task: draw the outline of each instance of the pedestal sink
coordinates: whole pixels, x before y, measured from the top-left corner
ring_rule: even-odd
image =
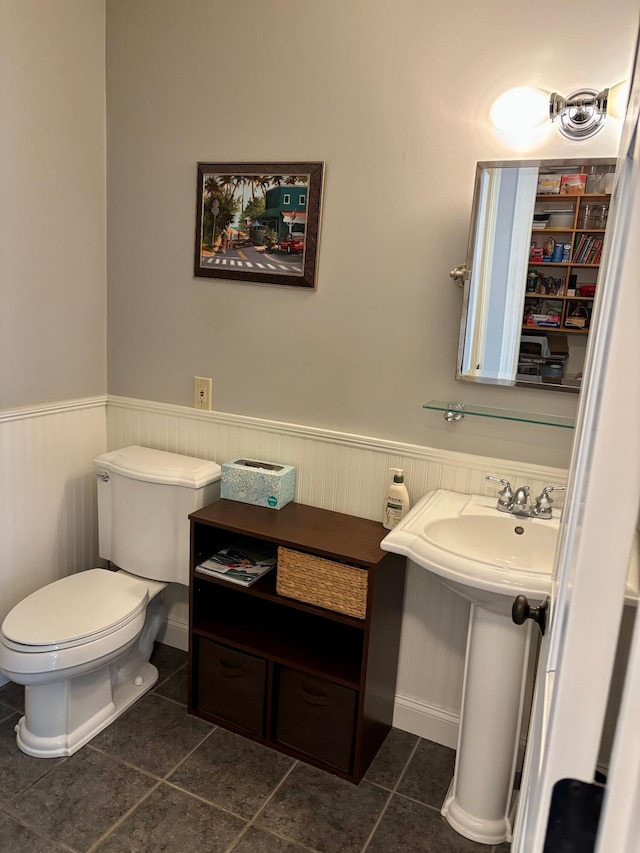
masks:
[[[514,804],[513,787],[520,733],[529,646],[532,639],[532,622],[519,627],[512,622],[511,610],[515,595],[526,595],[532,605],[541,603],[549,593],[559,527],[559,514],[548,520],[518,517],[497,511],[495,498],[472,496],[440,490],[426,494],[380,544],[383,549],[403,555],[438,576],[444,584],[471,602],[467,642],[462,703],[454,775],[441,811],[453,828],[468,839],[485,844],[498,844],[511,839]]]

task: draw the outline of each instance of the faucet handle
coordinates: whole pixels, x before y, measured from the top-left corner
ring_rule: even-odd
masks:
[[[513,500],[513,493],[511,485],[509,481],[492,475],[487,475],[484,480],[500,483],[503,487],[498,494],[498,504],[502,506],[510,506]]]
[[[552,500],[549,496],[549,493],[555,491],[566,491],[566,487],[550,485],[544,487],[540,495],[537,500],[543,501],[547,501],[552,502]]]
[[[551,517],[551,505],[553,501],[549,494],[554,491],[566,491],[566,487],[550,485],[544,487],[540,495],[535,500],[535,514],[545,513],[546,516]]]

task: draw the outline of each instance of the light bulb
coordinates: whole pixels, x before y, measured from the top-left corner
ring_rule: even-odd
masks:
[[[510,89],[497,98],[490,109],[490,117],[495,127],[504,132],[511,133],[522,131],[532,130],[540,126],[548,119],[549,99],[549,92],[534,87],[524,86]]]
[[[626,111],[629,93],[629,81],[623,81],[609,88],[607,108],[607,113],[614,118],[623,119],[625,115]]]

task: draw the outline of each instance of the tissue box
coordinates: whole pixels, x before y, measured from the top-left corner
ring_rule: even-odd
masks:
[[[294,499],[296,470],[294,466],[276,464],[242,458],[237,458],[222,465],[221,482],[221,498],[277,509],[281,508]]]

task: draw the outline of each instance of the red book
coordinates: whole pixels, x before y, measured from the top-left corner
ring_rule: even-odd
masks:
[[[586,174],[574,174],[570,175],[565,175],[561,176],[559,195],[581,195],[585,193],[586,187]]]

